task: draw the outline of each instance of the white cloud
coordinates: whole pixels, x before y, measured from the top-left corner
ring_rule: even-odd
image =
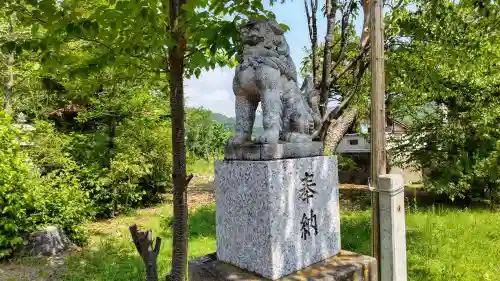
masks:
[[[234,117],[234,104],[235,98],[232,89],[232,82],[234,74],[234,70],[226,67],[222,68],[216,68],[215,70],[202,73],[199,79],[193,78],[186,81],[185,86],[185,91],[187,99],[187,106],[192,107],[202,107],[210,110],[214,112],[221,113],[227,116]]]

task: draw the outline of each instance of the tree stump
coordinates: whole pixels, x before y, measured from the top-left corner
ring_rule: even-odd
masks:
[[[25,238],[24,244],[21,248],[18,253],[21,256],[36,256],[40,255],[49,256],[53,256],[58,254],[68,249],[72,244],[61,228],[56,226],[48,226],[43,229],[36,232],[31,233]]]
[[[157,264],[157,258],[159,253],[161,242],[161,237],[156,237],[155,241],[155,245],[153,249],[152,230],[143,231],[139,231],[139,230],[136,224],[135,224],[129,227],[129,229],[134,243],[145,265],[146,269],[146,281],[158,281]]]

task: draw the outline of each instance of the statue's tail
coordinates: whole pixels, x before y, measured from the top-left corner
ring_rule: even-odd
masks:
[[[307,107],[310,114],[313,120],[314,126],[317,130],[321,124],[321,115],[319,109],[319,94],[316,90],[314,86],[313,80],[311,75],[307,75],[304,77],[304,81],[300,89],[303,97],[306,102]]]

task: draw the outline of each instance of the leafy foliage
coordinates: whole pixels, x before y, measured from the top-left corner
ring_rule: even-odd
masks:
[[[8,255],[23,241],[22,236],[44,225],[59,225],[68,233],[75,243],[83,243],[86,235],[78,228],[89,216],[89,201],[87,193],[81,188],[75,163],[57,149],[61,147],[65,140],[60,138],[50,138],[53,142],[42,147],[32,153],[27,153],[20,144],[29,145],[33,142],[42,143],[48,140],[47,136],[53,131],[46,124],[40,123],[38,137],[30,139],[12,124],[11,118],[1,111],[0,122],[0,137],[2,145],[1,155],[0,206],[2,217],[0,236],[0,258]],[[29,159],[28,154],[34,156]],[[39,166],[40,173],[36,170]]]
[[[237,37],[239,25],[251,18],[275,17],[263,8],[262,1],[190,1],[181,6],[169,1],[65,1],[6,1],[0,1],[2,20],[15,21],[16,33],[10,27],[7,33],[0,33],[1,51],[9,56],[7,73],[1,72],[13,83],[8,92],[15,95],[14,113],[25,112],[36,128],[27,151],[41,174],[36,176],[39,185],[32,190],[37,202],[36,224],[57,223],[73,235],[78,233],[77,225],[85,219],[88,213],[95,217],[113,216],[139,204],[153,202],[170,186],[171,178],[176,179],[174,193],[184,181],[185,173],[184,136],[183,128],[184,120],[182,81],[184,77],[199,76],[202,70],[213,69],[217,66],[234,66],[239,48]],[[209,158],[221,153],[227,132],[221,125],[212,121],[205,112],[200,115],[195,114],[186,122],[189,128],[189,150],[194,158]],[[174,261],[174,268],[186,268]],[[15,66],[11,62],[12,53],[16,57]],[[22,79],[18,73],[26,74],[27,79]],[[182,216],[175,221],[183,225]],[[171,105],[166,101],[168,97],[171,93]],[[21,54],[26,54],[26,60],[21,60]]]
[[[31,195],[30,192],[35,184],[31,176],[32,170],[32,166],[28,163],[26,154],[22,150],[19,137],[20,133],[17,129],[13,127],[11,120],[3,111],[0,111],[0,147],[3,147],[0,151],[0,213],[2,218],[0,221],[0,258],[4,257],[10,254],[13,248],[24,242],[20,235],[25,231],[30,231],[33,227],[33,218],[31,215],[34,211],[34,199]]]
[[[63,169],[65,170],[54,171],[42,176],[38,181],[40,182],[33,189],[34,206],[36,211],[34,215],[37,219],[37,225],[58,225],[62,227],[74,243],[81,244],[85,242],[87,237],[81,226],[89,218],[90,210],[90,203],[88,195],[81,187],[77,170]]]
[[[169,51],[177,44],[171,36],[169,1],[18,1],[0,1],[0,76],[13,78],[13,114],[24,113],[36,130],[26,135],[28,145],[22,151],[18,144],[13,149],[3,145],[1,153],[12,155],[13,162],[5,163],[5,192],[13,192],[12,201],[1,201],[12,221],[6,220],[6,231],[0,230],[1,240],[0,249],[8,251],[20,242],[18,234],[46,224],[59,224],[75,239],[83,238],[78,227],[88,217],[109,217],[141,204],[149,204],[161,200],[161,193],[170,189],[172,181],[172,130],[170,106],[168,99],[169,80],[172,66],[167,64]],[[214,69],[218,65],[234,65],[239,47],[237,41],[239,25],[251,17],[274,16],[263,8],[261,1],[215,1],[191,1],[183,7],[186,16],[178,21],[180,27],[185,28],[188,39],[184,60],[184,77],[199,76],[202,70]],[[192,109],[187,119],[189,150],[192,160],[220,155],[228,132],[222,125],[213,121],[208,111]],[[6,60],[12,53],[15,59],[11,68],[5,68]],[[18,137],[18,133],[9,125],[6,135]],[[31,159],[31,165],[14,159]],[[13,185],[6,181],[23,177]],[[11,228],[15,223],[20,229]],[[17,196],[25,196],[19,201]]]
[[[186,124],[187,122],[186,144],[190,153],[197,158],[207,159],[211,156],[219,156],[223,154],[224,145],[231,134],[230,130],[225,128],[224,125],[212,119],[212,114],[210,111],[202,109],[189,109],[187,112],[187,117]]]
[[[498,172],[500,141],[500,127],[499,73],[497,65],[500,58],[498,51],[500,42],[498,32],[500,6],[491,2],[481,9],[470,1],[461,1],[457,4],[447,1],[437,1],[433,3],[422,3],[417,11],[409,14],[401,24],[401,35],[404,39],[399,46],[392,51],[389,62],[390,75],[389,82],[391,93],[391,113],[397,116],[411,115],[414,121],[407,136],[399,140],[394,152],[407,162],[412,162],[426,171],[427,185],[431,190],[447,194],[452,198],[469,196],[490,197],[498,199],[500,179]]]

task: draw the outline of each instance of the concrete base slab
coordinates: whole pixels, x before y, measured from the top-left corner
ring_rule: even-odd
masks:
[[[346,251],[341,251],[340,254],[279,279],[279,281],[373,281],[377,281],[377,265],[376,261],[373,257],[365,256]],[[189,261],[189,281],[267,281],[271,280],[250,272],[218,260],[215,253]]]

